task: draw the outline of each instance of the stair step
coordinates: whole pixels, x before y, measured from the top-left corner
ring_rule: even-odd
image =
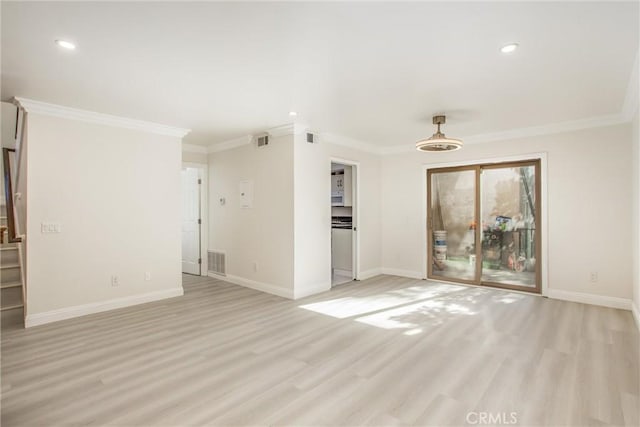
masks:
[[[2,309],[14,307],[23,304],[22,287],[9,287],[7,288],[1,288],[1,295],[0,306]]]
[[[21,281],[21,269],[13,267],[11,268],[6,268],[2,267],[0,270],[0,283],[10,283],[17,282]]]
[[[25,327],[24,326],[24,306],[22,309],[4,310],[0,312],[0,322],[2,327],[2,331]]]
[[[6,289],[10,288],[21,287],[23,283],[19,282],[12,282],[10,283],[6,283],[0,284],[0,289]]]
[[[19,253],[17,247],[4,247],[0,249],[0,265],[12,265],[19,264]]]
[[[13,305],[5,307],[1,307],[0,310],[0,311],[4,311],[11,310],[19,308],[23,308],[23,304],[15,304],[17,305]]]
[[[18,264],[7,264],[9,265],[0,266],[0,269],[11,269],[18,268],[21,266]]]

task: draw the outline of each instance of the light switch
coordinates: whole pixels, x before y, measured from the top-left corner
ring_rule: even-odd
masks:
[[[41,232],[44,233],[60,233],[61,231],[61,224],[59,223],[47,222],[42,222],[41,225]]]

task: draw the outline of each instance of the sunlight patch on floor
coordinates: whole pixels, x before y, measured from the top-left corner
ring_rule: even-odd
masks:
[[[427,300],[418,303],[387,310],[355,319],[359,322],[385,329],[418,329],[426,324],[432,326],[439,325],[453,316],[466,315],[474,315],[478,313],[465,306],[450,299],[444,298],[445,299]]]
[[[507,304],[510,304],[515,302],[520,301],[528,297],[527,295],[518,294],[512,293],[506,293],[508,294],[501,295],[497,295],[492,298],[494,302],[499,302]]]
[[[452,292],[456,292],[469,289],[463,286],[444,284],[429,284],[427,285],[413,286],[370,296],[362,297],[349,297],[333,299],[299,306],[301,308],[341,319],[365,314],[387,309],[412,302],[418,301],[441,296]]]

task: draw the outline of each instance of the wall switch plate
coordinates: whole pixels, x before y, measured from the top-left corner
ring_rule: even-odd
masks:
[[[112,287],[116,287],[119,286],[120,283],[119,278],[117,275],[113,275],[112,277],[111,275],[111,285]]]
[[[150,281],[151,279],[151,272],[145,272],[144,280],[146,281]]]
[[[60,233],[61,231],[61,224],[59,223],[47,222],[42,222],[41,225],[41,233]]]

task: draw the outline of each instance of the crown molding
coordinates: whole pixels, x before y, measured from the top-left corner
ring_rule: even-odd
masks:
[[[296,135],[301,135],[307,133],[305,132],[310,132],[310,128],[308,125],[300,123],[294,123],[293,126],[293,134]]]
[[[638,80],[631,78],[625,108],[629,109],[630,113],[624,111],[618,114],[600,116],[591,118],[536,126],[512,129],[504,131],[466,136],[461,138],[466,145],[521,139],[538,136],[550,135],[594,128],[612,126],[627,123],[633,119],[633,115],[638,111]],[[415,148],[413,144],[398,146],[380,146],[337,134],[320,132],[321,141],[377,155],[387,155],[414,152]],[[266,133],[273,137],[302,134],[308,130],[307,125],[295,123],[288,124],[268,129]],[[209,146],[208,153],[218,152],[249,144],[252,140],[252,135],[247,135],[242,137]],[[637,58],[633,75],[638,76],[638,60]],[[630,95],[635,93],[635,99]]]
[[[514,129],[492,133],[480,134],[461,138],[465,143],[472,144],[501,141],[515,139],[519,139],[536,136],[548,135],[594,128],[612,126],[627,122],[620,113],[614,115],[608,115],[551,124]]]
[[[321,133],[321,140],[324,142],[333,144],[362,151],[373,154],[384,154],[383,151],[385,147],[380,147],[373,144],[361,141],[353,138],[347,137],[341,135],[329,133]]]
[[[210,145],[207,149],[207,153],[214,153],[223,151],[228,150],[250,144],[253,138],[253,135],[246,135],[241,137]]]
[[[594,128],[611,126],[625,123],[629,121],[621,114],[616,114],[565,122],[556,123],[545,125],[513,129],[504,131],[467,136],[459,138],[467,145],[512,140],[576,131]],[[379,150],[382,155],[403,153],[415,151],[415,147],[412,144],[400,146],[387,146],[383,147]]]
[[[208,146],[207,151],[209,153],[214,153],[224,151],[250,144],[253,140],[254,135],[245,135],[240,137],[218,143],[215,143]],[[287,124],[267,129],[264,133],[268,134],[270,137],[274,138],[289,135],[301,134],[307,129],[305,125],[293,123]]]
[[[187,135],[191,129],[178,128],[150,122],[116,116],[95,112],[67,107],[28,99],[19,97],[15,97],[12,102],[22,108],[28,113],[38,114],[86,122],[114,127],[124,128],[157,134],[181,138]]]
[[[287,124],[267,129],[265,132],[267,133],[272,137],[279,137],[289,135],[294,135],[296,132],[296,123],[289,123]]]
[[[514,129],[491,133],[473,135],[460,138],[467,145],[520,139],[538,136],[550,135],[594,128],[612,126],[629,122],[629,119],[622,114],[615,114],[552,124]],[[342,135],[320,132],[321,141],[377,155],[387,155],[414,152],[415,148],[413,144],[398,146],[379,146]],[[209,146],[208,151],[210,153],[223,151],[251,143],[252,139],[251,134],[242,137]],[[303,133],[308,129],[305,125],[292,123],[267,130],[267,133],[273,137]]]
[[[206,154],[208,151],[207,147],[199,145],[189,144],[182,143],[182,151],[185,152],[197,153]]]
[[[636,55],[634,64],[631,73],[627,87],[627,90],[621,114],[626,121],[632,121],[639,108],[640,100],[640,73],[639,71],[640,49]]]

